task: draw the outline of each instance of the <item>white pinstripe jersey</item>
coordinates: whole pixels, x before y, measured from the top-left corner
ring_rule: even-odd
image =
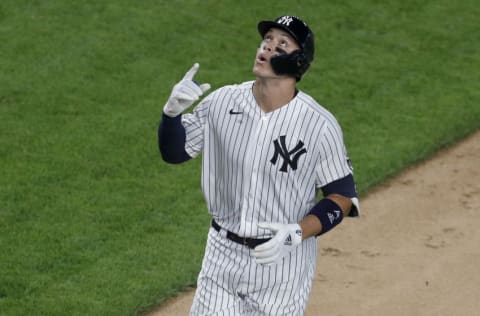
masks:
[[[257,223],[261,221],[288,223],[296,223],[302,219],[316,203],[317,189],[351,173],[340,127],[335,117],[308,95],[300,91],[289,103],[272,112],[264,113],[260,108],[253,95],[253,80],[237,85],[226,86],[211,93],[194,108],[193,112],[182,115],[182,123],[186,131],[186,140],[185,151],[194,158],[202,152],[202,188],[209,211],[218,223],[224,228],[243,236],[261,237],[263,232],[258,231]]]

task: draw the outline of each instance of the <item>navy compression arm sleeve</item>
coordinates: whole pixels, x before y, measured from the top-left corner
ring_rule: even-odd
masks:
[[[161,155],[164,161],[170,163],[181,163],[191,159],[185,150],[185,146],[186,138],[185,129],[181,123],[181,115],[172,118],[162,113],[162,118],[158,130],[158,144]]]

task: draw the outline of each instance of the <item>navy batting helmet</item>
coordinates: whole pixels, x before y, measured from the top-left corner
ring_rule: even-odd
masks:
[[[277,75],[287,75],[294,76],[299,82],[303,75],[308,69],[314,58],[314,37],[313,33],[306,23],[297,17],[295,16],[282,16],[272,21],[261,21],[258,25],[258,31],[263,38],[270,28],[279,28],[289,33],[296,41],[300,48],[300,49],[289,54],[285,54],[276,56],[271,59],[271,64],[273,69]]]

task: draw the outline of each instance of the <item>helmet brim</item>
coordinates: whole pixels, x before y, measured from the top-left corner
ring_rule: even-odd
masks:
[[[298,40],[297,35],[284,25],[279,23],[277,23],[274,21],[266,21],[268,20],[259,22],[257,27],[259,32],[262,37],[264,37],[267,32],[271,29],[273,28],[277,28],[287,32],[289,34],[294,38],[296,42],[300,45],[299,38]]]

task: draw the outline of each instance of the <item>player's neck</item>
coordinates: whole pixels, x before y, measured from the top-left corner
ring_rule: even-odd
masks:
[[[267,113],[275,110],[287,104],[295,97],[296,91],[295,79],[291,80],[282,79],[278,80],[273,79],[266,80],[257,78],[254,84],[253,89],[253,93],[256,100],[258,104],[263,111]]]

